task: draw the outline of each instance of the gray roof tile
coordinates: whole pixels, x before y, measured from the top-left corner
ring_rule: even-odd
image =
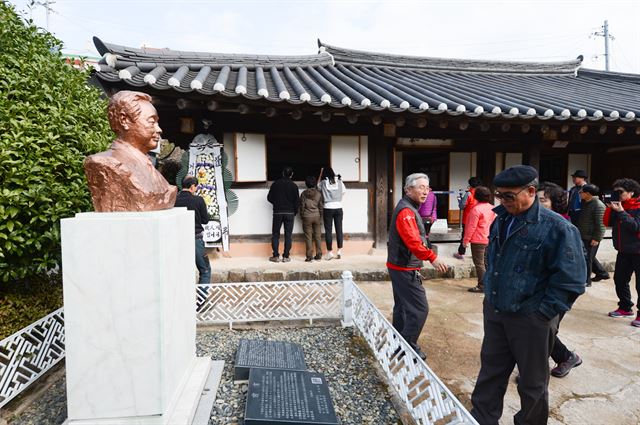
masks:
[[[565,120],[640,120],[640,75],[580,69],[581,59],[561,62],[521,62],[487,61],[418,57],[358,51],[331,46],[318,41],[320,49],[318,55],[292,56],[224,54],[177,51],[166,49],[134,48],[105,43],[94,36],[95,46],[104,57],[95,71],[99,79],[109,83],[123,82],[138,89],[148,86],[161,90],[173,90],[180,93],[196,92],[208,96],[264,100],[275,103],[286,101],[291,104],[308,103],[313,106],[363,110],[403,112],[477,116],[494,116]]]

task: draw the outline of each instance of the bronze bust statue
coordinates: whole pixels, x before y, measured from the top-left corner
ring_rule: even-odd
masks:
[[[151,103],[151,97],[145,93],[130,91],[120,91],[111,97],[108,108],[108,117],[110,125],[117,137],[107,151],[89,156],[84,160],[84,168],[95,211],[100,212],[125,211],[149,211],[173,208],[176,199],[177,187],[169,185],[163,176],[156,170],[147,154],[158,145],[162,131],[158,124],[158,116],[155,108]]]

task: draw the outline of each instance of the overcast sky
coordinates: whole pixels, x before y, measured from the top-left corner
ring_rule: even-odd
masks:
[[[640,0],[562,1],[495,1],[477,0],[419,1],[343,1],[319,0],[259,1],[235,0],[229,1],[207,0],[52,0],[48,29],[64,42],[66,53],[97,56],[91,37],[97,36],[104,41],[134,47],[146,46],[182,50],[228,53],[283,54],[317,54],[316,39],[335,46],[369,51],[424,56],[458,58],[535,61],[559,61],[584,56],[583,67],[604,70],[604,38],[591,35],[602,30],[604,20],[608,20],[610,33],[616,38],[610,42],[610,66],[612,71],[640,73]],[[37,5],[31,13],[37,26],[46,27],[45,8]],[[10,0],[26,17],[30,17],[27,0]]]

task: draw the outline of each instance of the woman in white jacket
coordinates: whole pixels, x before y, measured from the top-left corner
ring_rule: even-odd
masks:
[[[332,168],[328,167],[323,170],[321,182],[319,186],[324,199],[323,219],[325,231],[325,240],[327,249],[326,260],[330,260],[333,258],[340,259],[342,254],[341,250],[343,246],[343,239],[342,222],[343,218],[342,197],[346,192],[346,188],[344,184],[341,180],[341,176],[335,174]],[[332,221],[335,227],[338,253],[334,256],[332,249]]]

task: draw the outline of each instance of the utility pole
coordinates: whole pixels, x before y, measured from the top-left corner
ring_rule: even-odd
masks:
[[[46,28],[47,32],[50,32],[49,23],[50,13],[52,9],[51,9],[50,5],[56,2],[54,1],[49,0],[46,0],[42,1],[33,1],[31,9],[31,19],[33,19],[33,6],[43,6],[45,7],[46,15]]]
[[[604,52],[605,60],[605,70],[608,71],[610,70],[610,59],[609,40],[615,40],[615,37],[609,34],[608,20],[605,20],[601,31],[592,32],[592,36],[599,37],[604,37],[605,47],[605,54]]]

